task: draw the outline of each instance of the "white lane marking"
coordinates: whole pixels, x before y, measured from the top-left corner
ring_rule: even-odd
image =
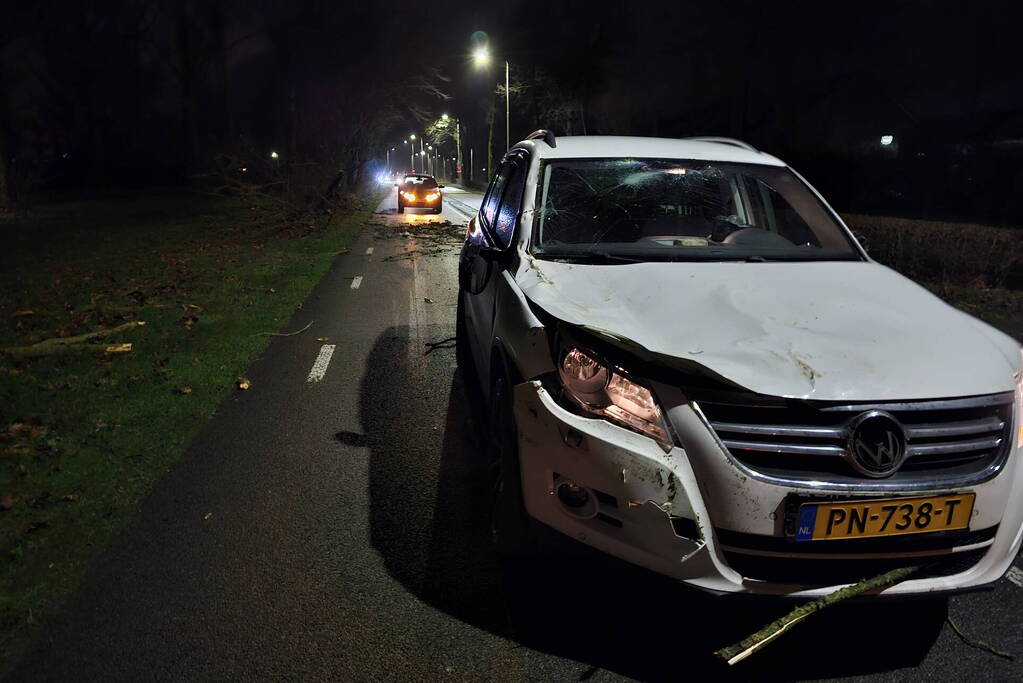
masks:
[[[307,382],[318,382],[323,379],[327,370],[336,345],[330,344],[326,344],[322,346],[318,355],[307,378]]]
[[[351,286],[351,289],[359,289],[364,276],[354,276]]]
[[[409,331],[411,343],[408,348],[410,362],[414,364],[422,362],[422,356],[426,340],[426,329],[428,322],[428,314],[425,303],[427,291],[424,274],[418,268],[417,262],[414,258],[411,262],[412,270],[412,286],[410,290]]]
[[[470,206],[459,201],[451,200],[448,203],[450,208],[454,210],[455,212],[468,220],[474,217],[477,211]]]
[[[1007,571],[1007,579],[1017,586],[1023,589],[1023,570],[1022,570],[1014,566]]]
[[[366,255],[372,255],[374,248],[372,247],[368,247],[366,250]]]

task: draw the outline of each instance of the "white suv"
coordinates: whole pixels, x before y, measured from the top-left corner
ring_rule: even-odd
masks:
[[[886,595],[973,588],[1000,579],[1020,548],[1023,507],[1021,352],[1018,342],[939,300],[911,281],[870,259],[832,209],[800,176],[778,159],[739,141],[720,138],[561,137],[540,130],[508,152],[468,228],[459,266],[458,359],[489,399],[489,452],[498,467],[493,533],[500,549],[527,549],[537,521],[602,551],[710,591],[813,596],[899,566],[922,565],[916,575],[884,591]]]

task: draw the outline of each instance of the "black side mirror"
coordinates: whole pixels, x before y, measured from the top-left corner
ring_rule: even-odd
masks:
[[[445,187],[445,185],[439,184],[437,186],[438,189],[441,189]]]
[[[394,185],[394,187],[398,187],[399,185],[400,184],[396,182],[392,185]]]

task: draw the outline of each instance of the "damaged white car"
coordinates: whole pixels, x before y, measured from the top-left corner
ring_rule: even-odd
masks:
[[[554,136],[540,130],[507,153],[467,234],[460,261],[457,330],[460,365],[477,380],[490,404],[490,452],[500,473],[494,512],[494,539],[503,550],[524,550],[536,520],[601,551],[713,592],[814,596],[899,566],[921,565],[913,577],[882,592],[888,595],[967,589],[991,583],[1003,575],[1020,548],[1023,513],[1022,353],[1018,342],[946,304],[921,287],[870,259],[832,209],[802,178],[778,159],[737,140]]]

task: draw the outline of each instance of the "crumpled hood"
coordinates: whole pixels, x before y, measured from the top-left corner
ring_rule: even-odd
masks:
[[[694,362],[749,390],[768,395],[829,400],[871,400],[936,398],[974,395],[1013,390],[1019,363],[1019,346],[1011,338],[948,305],[915,283],[876,263],[855,262],[763,263],[651,263],[616,265],[578,265],[533,259],[526,255],[515,279],[527,297],[554,317],[636,343],[651,352]]]

